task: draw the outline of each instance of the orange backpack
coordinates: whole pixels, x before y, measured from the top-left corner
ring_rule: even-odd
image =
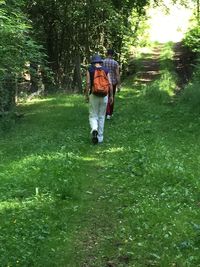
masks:
[[[110,85],[108,78],[104,70],[102,69],[95,69],[94,73],[94,77],[92,89],[92,93],[95,95],[100,96],[104,96],[108,95],[109,91]]]

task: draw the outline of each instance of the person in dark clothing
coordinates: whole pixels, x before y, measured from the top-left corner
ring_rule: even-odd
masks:
[[[106,113],[106,118],[109,119],[112,117],[114,108],[114,99],[117,87],[118,87],[118,90],[120,90],[120,76],[119,65],[117,61],[113,59],[114,53],[115,53],[113,49],[108,49],[107,52],[107,56],[104,60],[103,62],[103,66],[107,68],[109,71],[112,84],[113,90],[113,99],[112,103],[109,101],[108,101]]]

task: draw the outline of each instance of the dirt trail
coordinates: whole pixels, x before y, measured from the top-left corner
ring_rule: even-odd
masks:
[[[150,55],[149,53],[147,54],[143,53],[143,57],[146,58],[142,60],[141,65],[142,63],[142,68],[137,74],[136,80],[135,78],[136,83],[142,84],[146,84],[153,81],[158,78],[159,78],[160,74],[159,67],[159,58],[161,47],[160,45],[154,48],[153,47],[153,51]]]
[[[194,55],[185,48],[183,46],[181,42],[179,42],[174,44],[174,49],[173,47],[174,53],[173,61],[177,76],[177,91],[180,91],[189,81],[191,77],[192,73],[192,64],[194,61]],[[162,44],[157,45],[159,46],[154,47],[152,53],[143,53],[143,58],[144,58],[141,62],[141,69],[137,74],[135,81],[136,84],[147,84],[159,78],[160,77],[159,64],[159,60],[160,52],[162,49]]]

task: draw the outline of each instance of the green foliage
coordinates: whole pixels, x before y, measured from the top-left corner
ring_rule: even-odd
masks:
[[[199,20],[199,13],[194,23],[194,24],[189,30],[186,34],[184,39],[183,40],[184,45],[191,51],[194,52],[195,59],[194,62],[193,69],[193,73],[190,82],[185,86],[184,90],[181,95],[180,101],[190,106],[190,108],[195,110],[199,110],[200,98],[200,92],[199,88],[200,84],[199,82],[200,72],[200,62],[199,58],[200,52],[200,30],[199,23],[198,18]],[[199,12],[199,1],[197,1],[198,6],[198,10],[197,11]]]
[[[200,53],[200,29],[199,25],[197,25],[191,29],[187,32],[185,37],[183,41],[184,45],[190,48],[193,52],[197,52]]]
[[[2,112],[4,113],[0,113],[0,134],[4,135],[7,132],[12,131],[10,130],[14,129],[15,124],[15,120],[14,116],[12,112]]]
[[[184,90],[181,95],[180,101],[184,103],[189,104],[190,108],[197,110],[199,110],[200,98],[199,82],[200,72],[199,56],[200,54],[200,32],[199,23],[198,23],[194,26],[187,32],[185,37],[183,41],[184,45],[190,49],[194,54],[196,58],[194,62],[194,69],[193,74],[191,80],[189,84],[185,86]]]
[[[157,103],[162,103],[160,104],[166,103],[170,101],[170,96],[168,91],[170,86],[170,81],[168,77],[164,76],[162,78],[163,80],[158,82],[156,81],[148,87],[146,88],[145,86],[144,91],[144,93],[147,98],[148,99]]]
[[[195,81],[197,82],[189,83],[186,87],[185,85],[184,91],[181,96],[181,98],[180,100],[184,103],[188,103],[192,109],[198,109],[199,111],[200,101],[200,85],[199,81]]]
[[[199,60],[197,60],[197,64],[195,67],[195,69],[190,82],[186,85],[181,95],[180,101],[190,106],[190,108],[195,110],[199,110],[200,104],[200,84],[199,80],[200,74],[200,67]]]
[[[26,61],[36,61],[41,60],[41,55],[40,51],[41,47],[36,44],[30,37],[30,24],[26,17],[23,13],[22,8],[19,3],[15,5],[12,1],[10,5],[3,2],[0,8],[0,14],[1,18],[2,26],[0,30],[0,53],[1,61],[0,70],[1,76],[4,72],[19,73],[23,69]]]
[[[18,1],[15,4],[14,1],[1,1],[0,8],[0,19],[1,23],[0,34],[0,59],[1,57],[0,66],[0,88],[1,92],[0,99],[0,108],[1,112],[12,109],[12,108],[15,103],[14,98],[15,100],[16,89],[17,83],[16,78],[21,76],[21,74],[25,67],[25,63],[30,62],[34,62],[38,64],[42,63],[44,59],[44,54],[41,46],[36,43],[32,38],[30,34],[31,30],[31,25],[23,11],[23,1]]]
[[[122,64],[126,65],[130,59],[131,58],[129,57],[134,55],[133,46],[136,51],[138,47],[144,47],[149,45],[148,36],[147,30],[149,26],[147,25],[146,18],[147,20],[144,10],[139,12],[135,9],[133,9],[128,19],[128,24],[126,28],[124,29],[122,46],[121,51],[121,55],[120,59]]]

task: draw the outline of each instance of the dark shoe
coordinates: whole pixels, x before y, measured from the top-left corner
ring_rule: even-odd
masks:
[[[97,144],[98,142],[98,136],[97,138],[98,133],[97,130],[93,130],[92,133],[92,142],[93,144]]]

